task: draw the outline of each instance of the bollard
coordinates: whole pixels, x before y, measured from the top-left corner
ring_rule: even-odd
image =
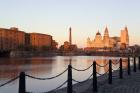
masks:
[[[68,76],[67,89],[67,93],[72,93],[72,68],[70,63],[68,66]]]
[[[94,61],[93,64],[93,92],[97,92],[98,91],[97,86],[97,80],[96,67],[96,61]]]
[[[112,84],[112,62],[113,61],[109,60],[109,72],[108,83],[111,84]]]
[[[25,93],[26,92],[25,79],[25,72],[21,72],[19,78],[19,93]]]
[[[140,69],[140,55],[139,57],[139,71]]]
[[[123,78],[123,74],[122,65],[122,59],[120,57],[120,65],[119,76],[121,80]]]
[[[128,57],[128,75],[131,75],[131,71],[130,64],[130,57]]]
[[[134,57],[134,69],[133,69],[135,73],[136,71],[136,57]]]

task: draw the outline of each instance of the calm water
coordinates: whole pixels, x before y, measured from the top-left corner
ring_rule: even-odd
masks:
[[[118,58],[120,57],[107,57],[81,56],[65,57],[61,56],[58,56],[54,57],[42,57],[24,58],[0,58],[0,85],[13,78],[17,76],[18,76],[21,71],[25,71],[27,74],[32,75],[38,77],[50,77],[56,75],[60,73],[66,69],[71,59],[72,65],[72,66],[78,69],[84,69],[88,67],[92,64],[93,60],[96,60],[98,64],[103,65],[107,63],[109,59],[112,59],[114,63],[115,62],[120,59]],[[55,79],[51,80],[39,81],[41,80],[35,80],[27,77],[26,80],[26,90],[30,92],[46,92],[50,90],[54,89],[65,81],[67,80],[67,72],[61,76]],[[18,93],[18,78],[17,80],[11,83],[0,88],[0,93]],[[80,81],[84,80],[91,75],[92,71],[92,68],[90,68],[90,69],[84,72],[81,72],[73,71],[73,78]],[[107,68],[101,68],[97,67],[97,71],[101,73],[102,73],[106,72]],[[123,62],[123,66],[125,67],[128,65],[124,62]],[[118,65],[112,67],[115,69],[118,68]],[[124,58],[123,61],[126,61],[128,60]]]

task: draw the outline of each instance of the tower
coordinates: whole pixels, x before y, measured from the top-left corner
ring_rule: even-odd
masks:
[[[103,42],[104,40],[104,45],[105,47],[109,47],[110,44],[109,43],[110,39],[109,41],[109,35],[108,28],[106,26],[104,33]]]
[[[124,30],[121,30],[121,44],[126,46],[127,48],[129,45],[129,36],[127,27],[125,27]]]
[[[109,34],[107,26],[105,29],[104,36],[105,37],[109,37]]]
[[[69,31],[69,44],[72,45],[72,31],[71,33],[72,30],[70,26]]]
[[[129,36],[127,26],[125,27],[126,35],[126,45],[129,46]]]
[[[91,41],[89,37],[87,39],[87,47],[93,47],[91,45]]]

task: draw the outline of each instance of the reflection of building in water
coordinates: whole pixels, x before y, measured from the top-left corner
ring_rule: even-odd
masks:
[[[53,61],[55,60],[51,59],[46,59],[40,58],[38,59],[34,58],[36,59],[32,58],[30,64],[31,62],[30,69],[30,73],[34,74],[35,75],[46,75],[52,73],[53,66],[52,68],[53,65]]]
[[[99,31],[97,32],[95,37],[94,40],[91,40],[89,37],[87,40],[87,49],[90,48],[88,49],[92,48],[97,49],[112,48],[127,48],[129,45],[129,39],[128,30],[126,26],[124,30],[121,30],[121,36],[119,37],[110,37],[109,34],[108,28],[106,27],[104,32],[104,36],[102,37],[101,33]]]
[[[128,66],[128,59],[122,59],[122,64],[123,68],[127,68]]]
[[[11,78],[18,76],[20,72],[24,71],[30,74],[37,75],[46,75],[51,73],[53,68],[52,69],[53,61],[55,60],[51,59],[38,59],[34,58],[36,59],[32,58],[30,59],[26,58],[28,59],[4,59],[2,64],[1,62],[0,65],[1,63],[0,68],[0,78],[6,78],[4,79]]]
[[[109,60],[103,59],[101,60],[96,60],[96,63],[102,66],[103,66],[106,65],[106,66],[104,67],[102,67],[96,66],[97,72],[103,74],[108,71],[108,64],[107,66],[106,64],[110,61]]]

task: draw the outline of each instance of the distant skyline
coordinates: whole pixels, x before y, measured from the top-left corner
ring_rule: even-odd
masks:
[[[34,32],[48,34],[52,35],[55,40],[59,43],[59,45],[63,44],[64,41],[69,41],[69,27],[72,27],[72,42],[78,45],[78,47],[85,47],[86,45],[86,39],[89,37],[95,38],[94,37],[99,29],[102,35],[106,26],[108,27],[109,33],[112,36],[120,36],[120,32],[126,25],[128,28],[130,39],[130,45],[136,44],[140,44],[140,36],[139,38],[140,30],[140,10],[140,0],[0,0],[0,9],[1,13],[0,18],[0,28],[4,28],[17,27],[21,30],[25,31],[26,32]]]

